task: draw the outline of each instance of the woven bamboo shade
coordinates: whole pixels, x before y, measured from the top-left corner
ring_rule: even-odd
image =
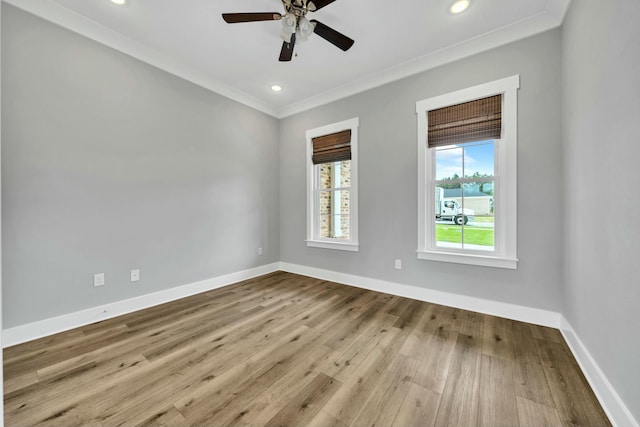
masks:
[[[312,139],[313,150],[312,163],[317,164],[340,161],[349,160],[351,159],[351,129],[318,137]]]
[[[429,111],[428,116],[428,147],[451,145],[489,139],[499,139],[501,135],[501,117],[502,95],[493,96]]]

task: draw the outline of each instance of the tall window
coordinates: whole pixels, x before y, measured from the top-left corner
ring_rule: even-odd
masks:
[[[307,146],[307,199],[308,203],[307,236],[307,246],[354,251],[358,251],[357,226],[357,141],[358,119],[357,118],[310,130],[306,132]]]
[[[519,86],[519,75],[418,102],[416,106],[418,117],[419,222],[418,227],[418,258],[423,259],[516,269],[517,265],[516,249],[517,207],[516,201],[517,123],[517,90]]]

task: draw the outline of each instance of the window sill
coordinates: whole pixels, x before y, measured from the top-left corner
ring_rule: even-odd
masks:
[[[459,253],[436,251],[417,251],[417,259],[446,262],[482,266],[509,269],[517,269],[518,259],[492,256],[463,253]]]
[[[310,247],[339,250],[355,252],[359,251],[359,244],[350,243],[336,242],[325,241],[307,240],[307,246]]]

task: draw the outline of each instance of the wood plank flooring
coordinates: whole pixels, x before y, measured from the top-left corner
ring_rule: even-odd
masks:
[[[557,330],[417,301],[282,272],[276,273],[13,347],[4,350],[5,424],[9,426],[308,426],[322,427],[339,426],[457,426],[604,426],[611,425]]]

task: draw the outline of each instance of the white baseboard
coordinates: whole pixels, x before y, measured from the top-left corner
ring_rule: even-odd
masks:
[[[549,327],[560,329],[575,358],[604,410],[612,423],[616,427],[640,427],[640,426],[574,331],[570,324],[560,313],[450,293],[348,274],[299,265],[281,262],[280,269],[284,271],[367,289],[463,309]]]
[[[414,299],[478,312],[555,328],[560,328],[560,314],[545,310],[488,300],[370,278],[293,264],[280,262],[254,268],[176,287],[165,290],[91,308],[2,330],[2,344],[4,348],[118,316],[225,286],[241,281],[280,270],[307,276]]]
[[[584,345],[567,319],[562,316],[560,330],[563,336],[600,403],[613,425],[617,427],[640,427],[639,423],[633,416],[625,404]]]
[[[2,330],[2,344],[3,348],[51,335],[68,330],[136,311],[229,285],[238,282],[279,270],[279,262],[253,268],[176,287],[92,308]]]
[[[2,346],[8,347],[25,342],[164,303],[222,287],[248,279],[280,270],[366,289],[477,312],[560,329],[574,356],[611,422],[617,427],[640,427],[640,426],[590,354],[567,320],[560,313],[534,308],[461,295],[376,279],[294,264],[281,262],[266,265],[173,288],[72,313],[11,328],[2,331]]]
[[[413,286],[360,276],[342,273],[289,263],[281,262],[280,269],[284,271],[349,285],[357,287],[433,303],[506,318],[549,327],[559,328],[561,314],[554,312],[535,308],[500,302]]]

